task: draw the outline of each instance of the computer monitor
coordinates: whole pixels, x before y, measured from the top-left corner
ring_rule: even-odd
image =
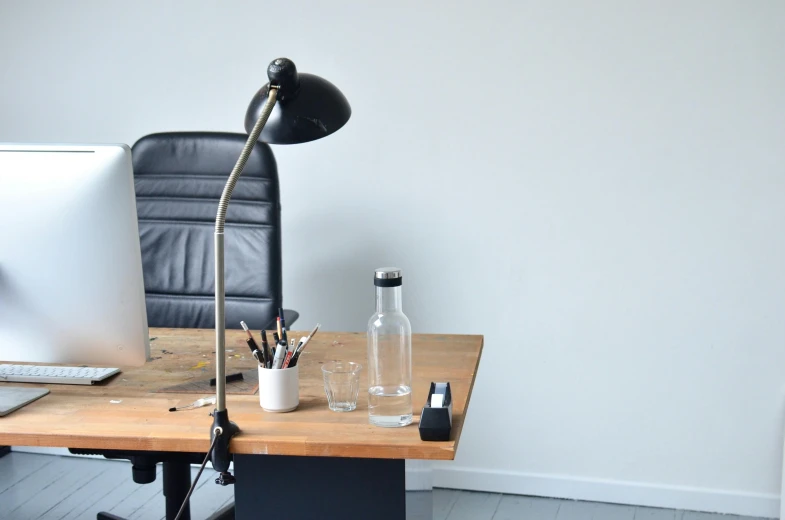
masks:
[[[125,145],[64,145],[0,144],[0,361],[100,365],[119,367],[142,365],[149,356],[149,343],[131,156],[131,150]]]

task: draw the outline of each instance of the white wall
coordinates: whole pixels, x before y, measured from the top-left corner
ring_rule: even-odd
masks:
[[[418,2],[6,2],[0,8],[0,140],[132,142],[150,132],[184,129],[241,131],[246,103],[264,81],[266,63],[282,54],[339,85],[354,107],[350,124],[329,139],[295,147],[277,147],[284,209],[285,303],[301,311],[303,325],[319,320],[330,330],[362,330],[372,310],[371,269],[390,263],[406,269],[405,308],[417,332],[485,333],[486,346],[457,460],[437,467],[433,484],[776,516],[778,500],[785,392],[785,7],[784,1]]]

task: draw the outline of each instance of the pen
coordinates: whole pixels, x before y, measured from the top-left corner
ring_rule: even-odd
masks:
[[[253,337],[247,325],[244,321],[240,321],[241,326],[251,340]]]
[[[296,366],[297,362],[298,362],[300,353],[304,347],[307,342],[307,337],[301,337],[298,345],[293,356],[289,366],[292,367]]]
[[[282,321],[279,315],[276,322],[278,335],[281,339],[285,339],[282,325]]]
[[[299,359],[300,354],[305,348],[311,339],[316,333],[320,329],[320,325],[318,322],[315,327],[311,332],[308,337],[302,338],[300,343],[297,348],[290,363],[290,366],[295,366]]]
[[[197,408],[213,404],[217,401],[215,396],[209,396],[211,397],[203,398],[199,399],[188,405],[180,407],[173,407],[169,409],[169,412],[172,412]]]
[[[276,349],[275,357],[273,363],[273,368],[278,369],[282,368],[282,365],[286,355],[287,348],[286,343],[280,342]]]
[[[281,336],[284,341],[288,343],[288,340],[286,331],[285,318],[283,308],[279,308],[278,310],[279,314],[281,330],[282,332]]]
[[[267,338],[266,331],[262,330],[261,332],[263,352],[263,357],[265,361],[265,368],[271,368],[271,361],[272,357],[269,346]]]
[[[296,339],[292,338],[285,358],[282,367],[284,369],[289,367],[291,360],[296,348],[295,345],[295,340]]]
[[[265,356],[264,351],[260,349],[258,345],[255,341],[252,334],[244,321],[240,321],[241,325],[244,330],[248,336],[246,342],[250,349],[252,354],[262,366],[266,366],[266,360]]]
[[[252,353],[257,350],[260,350],[252,334],[244,321],[239,322],[249,338],[246,341]]]
[[[253,341],[252,339],[247,339],[246,341],[251,351],[253,357],[258,361],[261,366],[265,366],[266,364],[262,350],[259,349]]]

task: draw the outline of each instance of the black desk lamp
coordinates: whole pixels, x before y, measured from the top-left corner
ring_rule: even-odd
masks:
[[[258,139],[271,144],[293,144],[302,143],[326,137],[343,127],[351,115],[351,108],[345,96],[331,83],[315,75],[298,73],[293,62],[285,57],[273,61],[267,68],[269,82],[258,91],[249,105],[245,120],[245,129],[250,135],[229,177],[219,202],[215,228],[215,305],[216,339],[216,405],[211,433],[211,458],[214,468],[221,473],[216,482],[229,485],[234,479],[228,472],[230,460],[229,453],[229,442],[239,431],[237,425],[229,421],[226,405],[225,370],[225,299],[224,276],[224,227],[228,205],[234,188]]]

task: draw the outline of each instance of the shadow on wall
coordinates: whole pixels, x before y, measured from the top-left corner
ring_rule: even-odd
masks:
[[[296,236],[306,244],[311,255],[299,264],[297,271],[284,289],[285,300],[296,302],[307,298],[307,310],[305,305],[295,305],[311,313],[317,313],[313,317],[323,324],[325,330],[365,331],[367,323],[375,308],[373,279],[373,269],[403,261],[395,237],[380,240],[378,229],[371,227],[372,220],[366,216],[354,218],[350,214],[332,214],[314,216],[297,222],[284,231],[284,236]],[[292,290],[299,292],[297,298],[290,297]],[[350,229],[351,237],[341,230]]]

